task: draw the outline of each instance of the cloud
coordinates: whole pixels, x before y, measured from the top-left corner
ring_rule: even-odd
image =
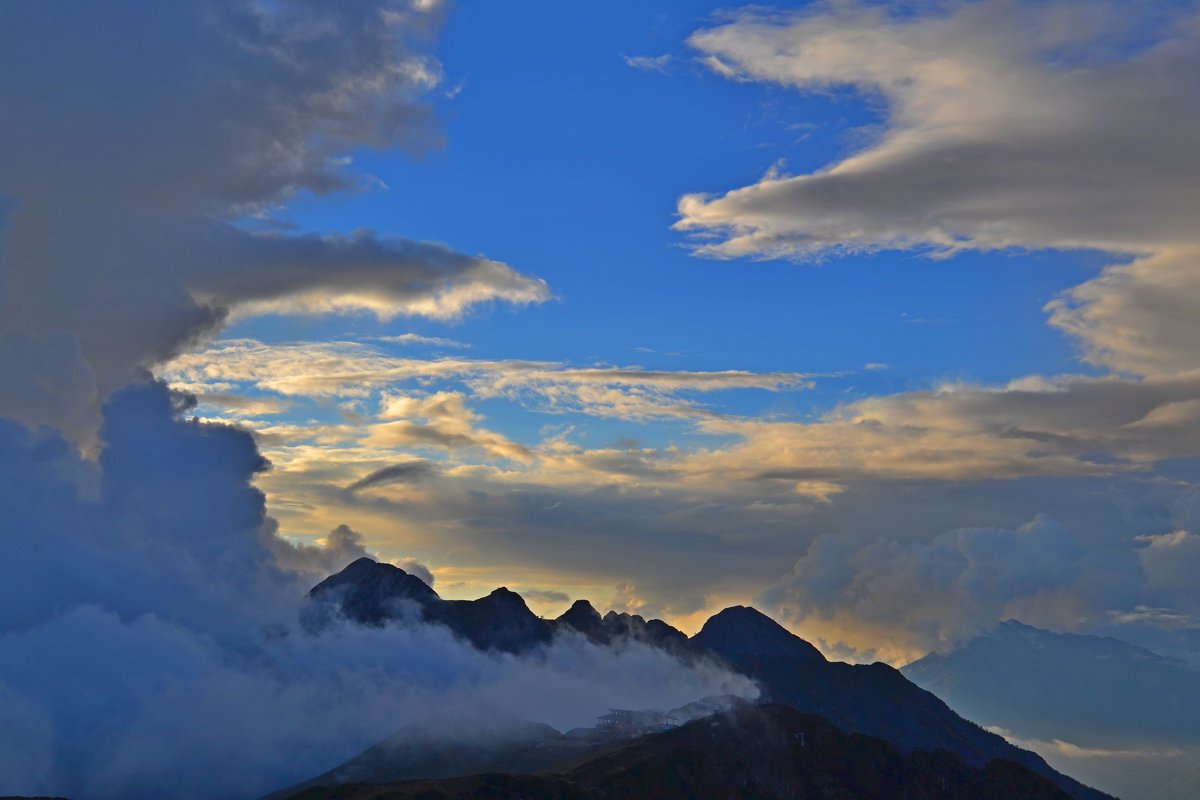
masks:
[[[951,382],[927,390],[849,401],[810,419],[693,414],[676,418],[691,422],[669,444],[592,446],[569,430],[547,429],[538,439],[515,442],[483,422],[474,406],[496,398],[558,413],[548,387],[558,386],[577,403],[589,392],[643,388],[678,406],[698,395],[693,388],[765,386],[783,376],[576,367],[544,362],[398,359],[363,345],[268,345],[243,340],[182,358],[177,378],[185,385],[209,380],[256,392],[279,388],[299,402],[303,392],[367,392],[359,407],[378,412],[351,425],[267,426],[259,436],[276,468],[259,479],[280,518],[301,531],[327,530],[344,517],[385,549],[436,557],[442,580],[475,588],[512,580],[571,595],[577,586],[623,586],[649,612],[684,624],[699,612],[750,599],[778,576],[778,564],[796,562],[813,540],[827,533],[859,543],[883,530],[904,547],[935,538],[943,531],[985,526],[1011,531],[1042,512],[1069,523],[1090,552],[1108,554],[1067,587],[988,606],[939,635],[961,636],[997,612],[1049,627],[1117,635],[1176,653],[1189,647],[1180,623],[1133,613],[1140,605],[1191,614],[1195,592],[1175,581],[1153,586],[1136,553],[1147,545],[1134,537],[1199,528],[1185,501],[1192,479],[1177,466],[1200,451],[1193,429],[1200,388],[1195,372],[1134,378],[1070,375],[1023,378],[995,386]],[[871,626],[851,614],[834,612],[818,626],[808,617],[799,632],[821,638],[834,655],[907,660],[940,641],[914,618]],[[396,462],[398,452],[440,458],[438,473],[419,484],[399,484],[347,498],[342,488]],[[598,399],[583,407],[598,417],[616,416]],[[607,555],[578,564],[579,547]],[[664,559],[680,568],[667,575],[655,565]]]
[[[417,577],[432,588],[434,586],[435,578],[431,570],[423,564],[413,559],[404,559],[390,562],[408,573]]]
[[[1200,566],[1200,533],[1178,530],[1169,533],[1148,535],[1138,538],[1146,545],[1136,552],[1150,586],[1174,592],[1189,589]]]
[[[831,638],[826,646],[871,649],[876,656],[902,661],[904,652],[918,656],[964,639],[999,620],[1017,601],[1049,593],[1076,580],[1085,551],[1073,535],[1049,518],[1040,517],[1015,530],[979,528],[948,531],[926,542],[903,543],[881,539],[863,545],[835,535],[816,538],[785,581],[764,595],[767,602],[800,629]]]
[[[423,336],[415,333],[406,333],[401,335],[376,337],[376,340],[398,345],[428,345],[455,348],[470,348],[469,344],[447,338]]]
[[[679,199],[677,229],[692,234],[695,253],[712,257],[820,258],[832,254],[897,249],[944,256],[960,251],[1020,248],[1094,249],[1134,259],[1112,265],[1096,278],[1063,293],[1047,306],[1051,324],[1079,340],[1085,360],[1138,375],[1186,371],[1200,367],[1195,357],[1200,330],[1189,310],[1200,291],[1195,268],[1200,251],[1197,215],[1200,158],[1193,143],[1200,128],[1200,89],[1188,77],[1200,67],[1200,26],[1189,4],[985,1],[944,3],[914,14],[863,2],[816,3],[796,13],[743,12],[725,24],[695,33],[689,41],[716,73],[731,79],[774,83],[812,94],[852,90],[875,106],[882,117],[877,136],[858,151],[808,174],[788,175],[773,170],[753,184],[716,195],[688,194]]]
[[[333,313],[366,310],[385,320],[404,314],[439,319],[455,319],[477,304],[500,300],[519,305],[543,302],[551,296],[544,281],[523,276],[502,263],[455,252],[444,245],[381,237],[365,231],[348,236],[245,235],[226,232],[226,239],[211,257],[213,264],[188,287],[200,302],[241,315]]]
[[[251,417],[279,415],[284,413],[290,409],[292,403],[285,399],[269,397],[250,397],[226,391],[213,391],[195,394],[198,405],[231,412],[241,416]]]
[[[528,463],[534,457],[528,449],[497,433],[481,428],[476,424],[481,418],[466,406],[464,395],[454,392],[441,391],[424,397],[383,395],[380,415],[381,419],[399,419],[371,426],[363,442],[368,447],[396,448],[401,447],[429,447],[451,451],[466,448],[474,448],[494,457]]]
[[[312,545],[289,541],[276,535],[268,537],[268,546],[277,565],[284,570],[299,572],[318,580],[340,570],[357,559],[371,556],[364,545],[362,535],[343,523]],[[273,533],[277,533],[277,528],[268,521],[268,529]]]
[[[669,53],[656,56],[632,56],[622,53],[621,58],[624,63],[631,68],[641,72],[654,72],[665,75],[670,73],[670,68],[673,58]]]
[[[570,602],[570,598],[567,594],[558,591],[522,588],[517,591],[525,599],[530,602],[549,605],[550,604],[564,606]]]
[[[354,492],[373,487],[397,483],[411,483],[421,481],[435,472],[435,468],[427,462],[421,461],[411,461],[395,464],[375,470],[346,487],[347,491]]]
[[[1200,261],[1200,246],[1173,248],[1123,264],[1109,266],[1097,277],[1064,292],[1046,305],[1050,324],[1080,341],[1085,361],[1126,373],[1140,375],[1168,374],[1191,371],[1198,368],[1196,353],[1200,351],[1200,329],[1191,310],[1200,299],[1200,283],[1195,277]]]
[[[998,387],[951,383],[929,390],[868,398],[843,404],[811,422],[718,419],[701,421],[701,430],[741,437],[734,445],[684,459],[684,468],[694,473],[780,480],[841,480],[856,477],[927,478],[962,480],[1031,476],[1107,475],[1146,470],[1159,461],[1200,455],[1200,440],[1194,436],[1195,398],[1200,397],[1200,375],[1196,372],[1137,380],[1073,375],[1023,378]]]
[[[346,234],[279,233],[269,216],[297,194],[361,190],[370,180],[352,169],[344,154],[361,148],[423,150],[441,140],[421,97],[440,80],[440,67],[429,53],[442,15],[438,6],[386,0],[319,9],[296,0],[263,5],[213,0],[184,6],[135,1],[63,15],[41,4],[6,7],[0,14],[0,70],[10,77],[0,89],[0,190],[10,202],[1,242],[6,291],[0,301],[0,365],[6,377],[0,412],[31,422],[55,425],[84,441],[95,428],[99,401],[238,315],[367,311],[383,318],[404,314],[449,319],[485,302],[535,303],[550,297],[546,284],[489,259],[457,253],[441,244],[409,241],[362,230]],[[44,402],[45,387],[53,387],[54,402]],[[45,53],[62,54],[48,64]]]
[[[286,396],[335,397],[365,397],[396,385],[434,380],[462,382],[476,397],[517,400],[546,413],[577,413],[636,420],[683,418],[692,419],[713,415],[690,395],[748,389],[773,392],[811,388],[815,377],[807,374],[734,370],[713,371],[651,370],[638,367],[579,367],[559,362],[449,358],[422,359],[397,357],[360,342],[304,342],[271,344],[249,339],[221,341],[201,350],[182,354],[160,367],[159,374],[172,383],[199,392],[211,383],[226,387],[236,385]]]
[[[251,479],[267,467],[247,433],[225,426],[182,420],[192,402],[153,383],[119,391],[106,403],[100,460],[83,460],[61,436],[0,419],[0,530],[21,534],[5,536],[0,575],[0,792],[81,798],[255,796],[307,777],[381,739],[401,725],[447,709],[493,708],[567,727],[587,722],[609,706],[672,704],[727,691],[753,695],[752,685],[709,664],[684,665],[662,652],[638,647],[616,652],[571,639],[559,641],[527,659],[478,652],[434,625],[373,630],[345,627],[309,635],[297,622],[308,580],[301,573],[363,554],[363,538],[348,526],[337,526],[316,546],[297,546],[281,540]],[[433,575],[411,559],[403,567],[432,583]],[[86,669],[75,656],[88,653]]]
[[[881,98],[886,125],[876,141],[846,159],[807,176],[769,176],[757,184],[716,197],[689,195],[680,200],[680,229],[718,234],[720,240],[699,249],[715,256],[808,254],[827,249],[928,248],[943,251],[1012,247],[1089,247],[1133,253],[1195,242],[1196,180],[1200,165],[1191,143],[1200,110],[1200,93],[1185,77],[1197,68],[1196,29],[1184,12],[1149,14],[1138,28],[1150,41],[1134,41],[1128,30],[1128,15],[1148,9],[1111,3],[1028,2],[953,3],[921,15],[892,15],[886,8],[862,3],[821,3],[794,14],[745,13],[727,24],[693,34],[689,43],[731,76],[818,92],[845,86]]]

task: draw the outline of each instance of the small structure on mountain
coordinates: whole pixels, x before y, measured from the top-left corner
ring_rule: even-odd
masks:
[[[643,710],[611,709],[606,713],[598,718],[597,730],[606,738],[630,738],[667,730],[678,726],[678,720],[669,714],[658,710]]]

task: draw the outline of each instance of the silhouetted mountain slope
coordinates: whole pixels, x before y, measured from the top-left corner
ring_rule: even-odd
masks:
[[[559,620],[546,621],[533,614],[518,595],[504,588],[475,601],[444,601],[426,585],[395,567],[362,558],[309,592],[317,609],[335,609],[351,620],[373,625],[407,617],[444,625],[479,648],[523,653],[548,641],[559,631],[574,631],[603,646],[623,638],[649,642],[684,656],[714,657],[761,683],[766,699],[825,717],[844,730],[884,739],[902,752],[947,750],[979,768],[995,759],[1009,759],[1049,778],[1077,800],[1099,800],[1109,797],[1054,771],[1036,754],[1022,750],[954,713],[947,705],[885,664],[852,665],[827,661],[817,649],[753,608],[733,607],[713,616],[691,640],[664,622],[611,612],[602,618],[586,601],[578,601]]]
[[[444,625],[479,649],[523,652],[551,640],[555,626],[532,613],[519,595],[505,588],[498,588],[485,597],[471,601],[441,599],[434,590],[419,579],[390,564],[380,563],[364,557],[313,587],[308,596],[314,602],[312,618],[318,623],[335,609],[350,620],[367,625],[381,625],[388,621],[414,616],[424,622]]]
[[[1154,744],[1180,745],[1200,742],[1200,674],[1179,662],[1112,638],[1053,633],[1009,620],[945,655],[934,654],[908,665],[901,671],[913,682],[937,694],[962,714],[1028,737],[1048,740],[1057,738],[1092,747],[1138,747]]]
[[[555,621],[559,626],[572,629],[584,635],[593,642],[599,644],[609,644],[620,639],[627,639],[646,642],[670,650],[682,651],[687,648],[688,637],[682,632],[659,619],[646,620],[639,615],[610,611],[602,618],[587,600],[578,600]]]
[[[312,602],[310,620],[313,625],[321,625],[331,613],[337,612],[349,620],[366,625],[381,625],[389,621],[412,617],[428,623],[443,625],[478,648],[518,653],[527,651],[549,641],[556,631],[569,629],[581,633],[597,644],[609,644],[623,638],[642,641],[668,649],[683,650],[687,644],[686,635],[660,620],[645,621],[641,616],[610,612],[602,618],[586,601],[579,601],[557,621],[544,620],[531,612],[520,595],[505,588],[497,589],[487,596],[476,600],[444,600],[423,581],[390,564],[376,562],[364,556],[314,587],[308,594]]]
[[[1068,796],[1046,779],[1011,761],[996,761],[977,769],[948,752],[902,754],[885,742],[871,737],[844,733],[820,717],[775,705],[749,708],[705,718],[669,732],[641,738],[616,751],[593,757],[562,773],[533,775],[491,774],[465,778],[412,782],[385,786],[347,785],[333,789],[315,788],[293,795],[294,800],[377,800],[390,799],[453,800],[457,798],[527,798],[531,800],[597,800],[613,798],[655,798],[659,800],[835,798],[873,800],[1065,800]]]
[[[735,606],[726,609],[711,617],[690,641],[695,651],[719,655],[731,663],[752,663],[761,657],[777,657],[823,664],[828,662],[817,648],[788,631],[768,616],[750,607]]]
[[[479,648],[516,652],[522,652],[550,640],[555,632],[553,624],[536,616],[527,606],[521,596],[501,586],[485,597],[470,601],[462,600],[442,601],[425,605],[426,619],[443,624]]]
[[[1200,766],[1170,781],[1165,785],[1159,788],[1153,796],[1154,800],[1195,800],[1200,797]]]
[[[534,772],[571,766],[586,754],[599,751],[567,740],[555,729],[547,725],[525,721],[493,710],[470,715],[447,715],[407,726],[382,742],[313,779],[267,796],[264,800],[279,800],[316,787],[335,787],[351,783],[387,784],[401,781],[465,776],[491,772]]]
[[[356,560],[339,572],[323,580],[310,590],[309,597],[314,600],[335,603],[346,618],[364,625],[379,625],[402,614],[406,603],[422,607],[441,601],[435,591],[420,579],[392,565],[379,563],[366,557]]]
[[[881,738],[907,753],[915,749],[952,751],[976,767],[997,759],[1009,759],[1051,779],[1074,798],[1097,800],[1108,796],[1054,771],[1039,755],[1016,747],[955,713],[941,700],[907,680],[901,673],[886,664],[856,665],[826,661],[813,647],[754,609],[739,607],[716,614],[692,640],[695,650],[719,656],[737,670],[759,681],[769,700],[825,717],[842,729]]]

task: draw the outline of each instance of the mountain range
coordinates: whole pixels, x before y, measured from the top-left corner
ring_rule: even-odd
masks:
[[[787,730],[793,712],[819,718],[845,736],[870,737],[902,760],[951,757],[965,769],[986,772],[1003,762],[1006,775],[1033,773],[1075,800],[1101,800],[1108,796],[1053,770],[1040,756],[1019,748],[955,713],[943,702],[886,664],[856,665],[828,661],[818,649],[751,607],[734,606],[715,615],[691,638],[664,622],[611,612],[603,616],[582,599],[556,620],[541,619],[530,611],[518,594],[503,588],[475,601],[442,600],[426,583],[396,567],[363,558],[311,589],[311,624],[322,625],[339,616],[363,625],[414,622],[443,625],[478,648],[517,653],[531,652],[562,632],[573,632],[605,646],[626,637],[667,649],[684,659],[709,658],[756,680],[772,710],[760,718],[743,709],[728,718],[734,730],[744,711],[753,720],[770,719]],[[533,765],[542,777],[504,779],[529,782],[529,796],[586,797],[598,784],[577,774],[573,778],[585,794],[574,794],[546,777],[548,768],[562,777],[563,763]],[[428,786],[429,797],[459,797],[467,784]],[[669,734],[684,743],[696,736],[695,722]],[[363,783],[385,783],[389,778],[379,769],[361,775]],[[638,745],[647,759],[667,746],[648,742]],[[857,795],[848,787],[846,796],[972,797],[985,795]],[[581,769],[597,759],[616,758],[616,754],[591,753]],[[914,790],[899,771],[892,775],[905,792]],[[409,771],[404,777],[448,779],[449,775],[421,775]],[[371,789],[366,793],[327,796],[369,797]],[[320,793],[298,797],[326,797]]]
[[[1031,738],[1064,739],[1086,747],[1142,747],[1159,744],[1200,744],[1200,674],[1183,663],[1113,638],[1049,632],[1010,619],[948,653],[930,655],[901,669],[911,681],[937,694],[958,712]]]

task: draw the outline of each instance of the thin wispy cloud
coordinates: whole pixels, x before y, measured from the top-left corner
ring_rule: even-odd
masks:
[[[643,55],[629,55],[622,53],[620,58],[627,66],[641,72],[652,72],[666,75],[670,74],[670,68],[673,61],[673,56],[669,54],[663,54],[655,56]]]

